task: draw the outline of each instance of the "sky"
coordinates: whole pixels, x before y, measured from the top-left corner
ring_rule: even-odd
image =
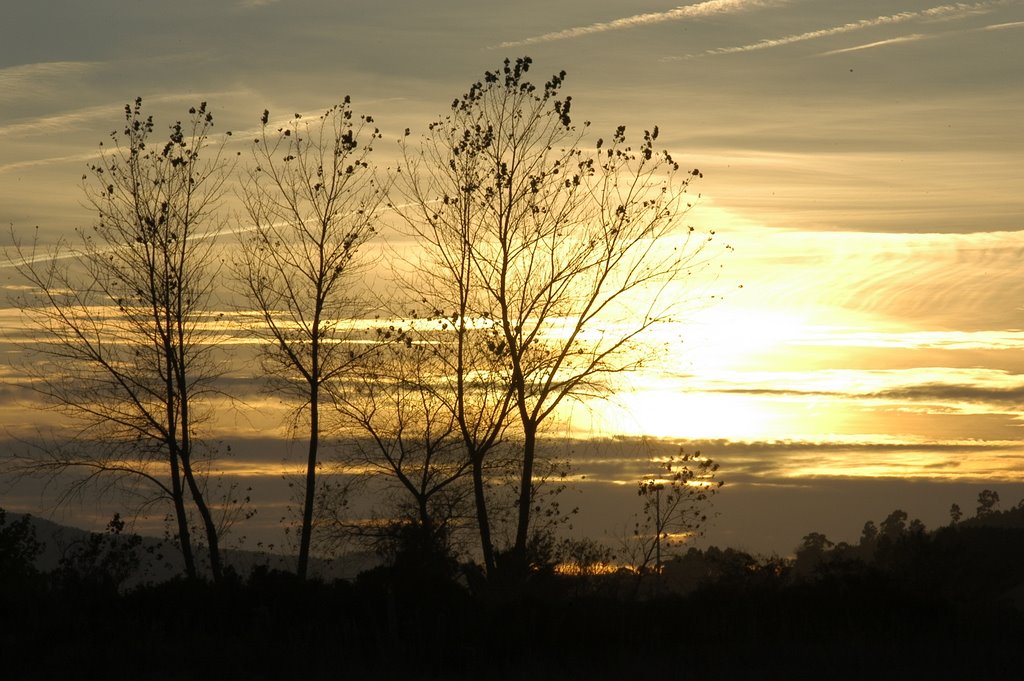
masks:
[[[643,472],[647,458],[683,442],[720,462],[724,487],[706,542],[787,554],[812,529],[846,541],[855,539],[863,522],[900,507],[933,527],[946,521],[951,502],[970,510],[981,488],[1000,490],[1005,507],[1024,497],[1024,41],[1024,0],[945,3],[915,0],[710,0],[682,5],[658,1],[561,0],[556,2],[256,0],[93,0],[42,0],[5,7],[0,46],[0,246],[37,233],[49,245],[93,219],[83,205],[79,179],[128,102],[140,95],[157,120],[169,121],[203,99],[211,104],[218,130],[252,131],[263,113],[319,112],[349,93],[357,111],[372,114],[384,133],[377,161],[385,166],[403,128],[421,129],[474,81],[506,57],[531,56],[539,79],[564,68],[575,115],[592,121],[595,134],[622,124],[637,131],[658,124],[661,142],[686,166],[701,169],[700,200],[684,220],[728,244],[689,296],[691,313],[679,327],[664,330],[666,348],[658,367],[633,378],[609,404],[580,407],[571,422],[582,512],[578,531],[614,534],[636,509],[630,481]],[[241,416],[217,435],[238,440],[236,466],[271,490],[276,477],[256,470],[273,446]],[[19,391],[16,371],[4,364],[0,423],[9,435],[43,420]],[[23,509],[45,509],[46,499],[22,488],[0,488],[0,500]],[[0,263],[0,285],[11,291],[19,282]],[[8,329],[17,324],[9,310],[0,309]]]

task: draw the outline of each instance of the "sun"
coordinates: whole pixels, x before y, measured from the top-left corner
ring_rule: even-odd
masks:
[[[653,389],[636,391],[616,398],[600,411],[600,427],[608,430],[600,435],[625,435],[693,439],[758,439],[769,429],[771,416],[756,400],[734,395],[726,395],[680,390]]]
[[[694,439],[766,440],[804,436],[835,428],[835,414],[827,401],[810,396],[776,394],[772,377],[792,376],[806,359],[806,342],[821,330],[821,310],[793,309],[739,308],[725,305],[701,311],[684,322],[663,325],[645,339],[645,345],[637,350],[649,356],[639,371],[614,377],[610,396],[586,401],[584,410],[573,409],[571,428],[581,436],[613,436],[618,435]]]

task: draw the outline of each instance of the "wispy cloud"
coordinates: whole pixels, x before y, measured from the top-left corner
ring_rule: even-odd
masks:
[[[41,158],[18,162],[0,165],[0,174],[20,171],[32,168],[57,164],[88,161],[96,159],[97,153],[91,150],[89,153],[52,157]],[[0,268],[4,267],[4,263],[0,263]]]
[[[871,398],[901,400],[987,403],[1009,406],[1017,410],[1024,401],[1024,385],[1006,388],[1001,388],[973,385],[933,383],[920,385],[911,385],[882,391],[865,396]]]
[[[845,48],[832,50],[821,53],[817,56],[828,56],[897,44],[937,38],[958,34],[1019,28],[1024,28],[1024,21],[995,24],[979,27],[928,34],[917,33]]]
[[[81,125],[93,126],[99,120],[117,121],[125,105],[123,100],[120,104],[112,102],[76,109],[53,115],[33,118],[0,126],[0,137],[9,136],[20,136],[43,135]],[[192,103],[201,100],[213,100],[246,93],[238,90],[225,90],[220,92],[202,93],[177,93],[145,96],[145,103],[150,106],[183,102]],[[0,166],[0,171],[8,170],[18,164]],[[66,157],[60,157],[52,160],[61,161]]]
[[[889,15],[884,15],[869,19],[863,19],[836,26],[776,38],[766,39],[738,46],[713,48],[700,53],[677,57],[666,58],[671,61],[696,57],[741,53],[768,49],[877,27],[900,24],[913,21],[929,21],[952,20],[988,12],[1000,6],[1015,4],[1019,0],[988,0],[983,2],[946,4],[918,11],[907,11]]]
[[[968,400],[989,399],[1000,402],[1017,400],[1024,405],[1024,375],[1001,369],[938,367],[919,367],[908,369],[824,369],[813,371],[797,371],[723,372],[711,380],[701,382],[696,379],[688,379],[691,389],[707,392],[737,392],[772,395],[811,395],[856,397],[897,396],[919,399],[927,395],[929,399],[938,397]]]
[[[15,101],[42,94],[55,88],[62,79],[73,78],[80,78],[95,69],[98,62],[67,61],[24,64],[0,69],[0,103]]]
[[[0,126],[0,137],[8,136],[15,137],[45,134],[60,130],[66,130],[71,127],[94,121],[103,118],[111,118],[112,113],[116,115],[119,107],[103,104],[105,105],[87,107],[48,116],[43,116],[25,120],[20,122],[13,122],[6,125]],[[0,166],[0,170],[4,170],[6,166]]]
[[[1021,351],[1024,347],[1024,332],[1015,330],[977,331],[927,331],[895,332],[823,330],[815,335],[790,341],[795,345],[921,350],[925,349],[948,350],[1012,350]]]
[[[1024,28],[1024,21],[1017,21],[1013,22],[1009,22],[985,26],[982,30],[1000,30],[1014,28]]]
[[[723,476],[730,486],[741,483],[776,484],[788,480],[790,484],[806,476],[968,479],[989,477],[993,479],[1017,480],[1021,478],[1022,443],[1016,440],[943,440],[907,438],[903,441],[888,440],[868,435],[808,440],[766,440],[698,439],[688,440],[647,438],[632,440],[574,442],[573,471],[585,476],[585,483],[606,483],[631,484],[653,468],[652,462],[675,453],[681,445],[689,452],[700,451],[722,465]]]
[[[743,394],[760,396],[805,398],[810,397],[826,397],[848,399],[865,399],[893,401],[974,403],[1011,406],[1015,408],[1024,402],[1024,385],[1010,388],[990,388],[986,386],[934,383],[930,384],[911,385],[868,393],[848,393],[839,391],[807,390],[780,388],[726,388],[713,391],[730,394]]]
[[[893,38],[845,48],[827,51],[820,54],[820,56],[827,56],[858,51],[891,45],[918,41],[931,37],[924,34],[915,34],[917,33]]]
[[[608,22],[600,22],[547,33],[519,40],[500,43],[491,49],[497,49],[522,46],[570,39],[593,34],[671,21],[704,17],[721,14],[728,14],[787,4],[789,0],[707,0],[693,5],[683,5],[667,11],[640,14],[613,20]]]

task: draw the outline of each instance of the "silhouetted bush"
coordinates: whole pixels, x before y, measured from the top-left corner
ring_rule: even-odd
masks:
[[[6,597],[35,587],[39,573],[35,566],[35,560],[45,546],[36,537],[36,533],[30,516],[26,515],[16,520],[8,521],[6,510],[0,507],[0,594]]]
[[[415,550],[350,582],[301,581],[294,574],[260,566],[247,575],[227,573],[220,584],[181,580],[117,589],[128,566],[108,543],[119,533],[98,534],[75,549],[75,558],[51,574],[35,573],[32,591],[21,592],[19,606],[0,608],[3,679],[90,678],[146,680],[215,679],[584,679],[629,678],[639,675],[678,679],[817,678],[827,671],[828,678],[1017,678],[1023,661],[1024,615],[1012,597],[1024,582],[1024,529],[959,525],[926,534],[897,514],[877,536],[868,530],[859,545],[835,544],[813,536],[801,549],[820,551],[818,564],[806,572],[777,557],[765,558],[726,548],[692,549],[665,564],[663,572],[569,574],[553,569],[534,570],[527,579],[504,585],[489,580],[470,589],[472,567],[417,570]],[[17,564],[26,576],[25,559],[39,551],[27,524],[0,524],[4,565]],[[66,577],[72,562],[80,580]]]

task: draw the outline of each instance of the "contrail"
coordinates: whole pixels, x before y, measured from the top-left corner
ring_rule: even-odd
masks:
[[[916,20],[932,20],[947,19],[987,12],[996,7],[1015,3],[1019,0],[990,0],[983,2],[946,4],[923,10],[903,12],[850,22],[842,25],[773,39],[766,39],[740,46],[713,48],[698,54],[666,59],[671,61],[699,56],[707,56],[740,53],[772,48],[856,31],[881,26],[899,24]]]
[[[1011,22],[996,24],[986,26],[981,30],[999,30],[1011,28],[1020,28],[1024,27],[1024,21],[1014,21],[1016,22]]]
[[[918,41],[932,37],[922,34],[915,33],[909,35],[896,37],[888,39],[846,48],[837,49],[821,53],[819,56],[827,56],[858,51],[896,44]]]
[[[950,31],[926,35],[917,33],[850,47],[821,52],[818,56],[827,56],[857,51],[894,44],[937,38],[966,33],[973,33],[1014,28],[1024,28],[1024,21],[996,24]]]
[[[519,40],[500,43],[490,49],[500,49],[575,38],[586,35],[670,21],[732,13],[787,4],[791,0],[707,0],[693,5],[683,5],[667,11],[635,15],[606,22],[602,22],[561,30]]]

